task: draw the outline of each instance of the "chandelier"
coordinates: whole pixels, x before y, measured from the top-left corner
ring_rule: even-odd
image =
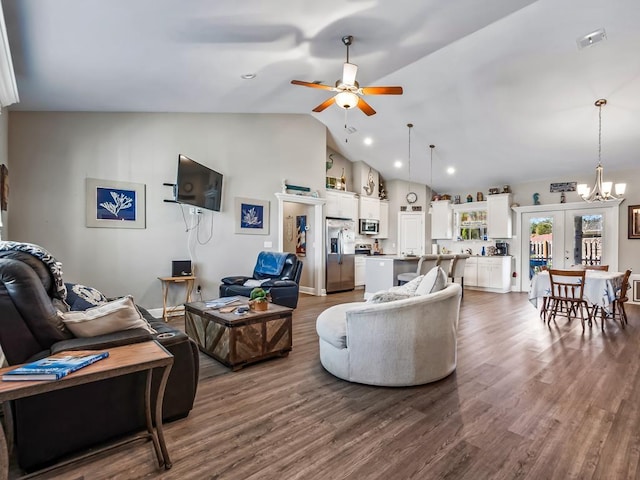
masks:
[[[583,200],[590,203],[596,201],[618,200],[625,192],[626,188],[626,183],[621,183],[615,184],[615,192],[618,197],[614,196],[611,192],[613,183],[609,181],[603,182],[603,167],[601,163],[602,125],[602,107],[607,104],[607,99],[600,99],[595,102],[595,106],[599,109],[598,149],[598,164],[596,168],[596,174],[595,185],[591,191],[586,183],[577,185],[577,191]]]

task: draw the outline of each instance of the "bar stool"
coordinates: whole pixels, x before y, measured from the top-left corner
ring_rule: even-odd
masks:
[[[430,254],[426,255],[422,255],[419,260],[417,267],[416,272],[410,272],[402,273],[397,275],[398,285],[404,284],[414,279],[420,275],[423,275],[434,267],[438,265],[438,260],[439,256],[434,254]]]
[[[456,277],[460,279],[460,284],[463,289],[462,292],[462,297],[464,294],[464,273],[466,261],[471,255],[465,254],[456,254],[451,266],[451,270],[449,273],[449,277],[452,283],[455,282]]]

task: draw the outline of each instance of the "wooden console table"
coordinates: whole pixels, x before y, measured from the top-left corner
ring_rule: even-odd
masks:
[[[167,323],[169,314],[176,310],[179,307],[167,307],[169,287],[172,284],[176,284],[185,283],[186,291],[185,303],[191,302],[191,295],[196,277],[194,276],[188,276],[167,277],[158,277],[162,284],[163,296],[163,319]]]
[[[162,422],[162,409],[164,392],[173,361],[173,356],[163,347],[155,341],[150,341],[117,347],[109,348],[109,357],[74,372],[58,380],[50,381],[0,381],[0,402],[4,403],[9,401],[115,377],[146,370],[145,409],[147,431],[102,448],[98,448],[29,475],[29,477],[51,471],[129,443],[143,439],[152,440],[160,468],[170,469],[172,465],[165,443]],[[9,453],[5,431],[0,423],[0,480],[8,479],[9,461]],[[151,387],[152,373],[155,368],[163,368],[163,373],[156,397],[155,411],[153,415],[155,420],[155,429],[151,408]],[[4,420],[8,422],[6,429],[12,435],[10,415],[6,415]],[[18,365],[0,369],[0,376],[7,371],[15,369]],[[6,407],[4,412],[10,412]]]
[[[251,311],[242,315],[231,313],[221,313],[218,309],[207,308],[204,302],[194,302],[185,304],[185,331],[198,345],[202,352],[214,358],[235,371],[249,364],[269,358],[287,356],[292,347],[292,308],[270,303],[267,311]],[[246,305],[248,298],[240,300]]]

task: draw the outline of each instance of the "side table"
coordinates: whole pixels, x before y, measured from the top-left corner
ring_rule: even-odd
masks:
[[[194,276],[188,276],[165,277],[158,277],[162,284],[163,298],[163,319],[167,323],[169,314],[176,310],[179,307],[168,307],[167,304],[169,288],[171,284],[176,284],[185,283],[186,291],[185,303],[191,302],[191,295],[196,277]]]
[[[39,474],[63,467],[79,460],[85,459],[123,445],[143,439],[151,439],[160,468],[170,469],[172,465],[165,443],[162,421],[162,407],[165,388],[174,358],[165,348],[155,341],[150,341],[117,347],[109,348],[109,357],[74,372],[58,380],[50,381],[0,381],[0,400],[2,404],[9,401],[115,377],[146,370],[145,409],[147,432],[123,440],[105,447],[95,449],[37,472]],[[4,480],[8,479],[9,455],[5,431],[0,423],[0,479]],[[163,373],[156,397],[155,411],[152,418],[151,387],[152,373],[155,368],[163,368]],[[17,365],[0,369],[0,377],[7,371],[17,368]]]

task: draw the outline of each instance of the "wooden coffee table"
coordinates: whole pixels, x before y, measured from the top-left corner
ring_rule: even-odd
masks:
[[[269,303],[268,310],[259,312],[253,311],[240,315],[233,313],[222,313],[217,309],[207,308],[204,302],[185,303],[185,332],[198,344],[201,351],[231,368],[235,371],[249,364],[269,358],[287,356],[292,347],[292,308]],[[246,306],[248,299],[241,299],[242,303]]]

